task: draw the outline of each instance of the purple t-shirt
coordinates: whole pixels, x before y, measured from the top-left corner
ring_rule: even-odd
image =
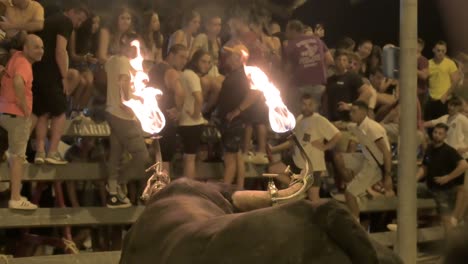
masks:
[[[326,77],[325,54],[328,50],[327,46],[325,44],[319,37],[304,35],[296,39],[288,41],[288,44],[285,48],[285,53],[287,61],[292,65],[294,83],[297,87],[309,85],[321,85],[326,83]]]
[[[418,95],[422,95],[427,93],[428,87],[428,85],[427,80],[423,80],[419,78],[417,79]],[[428,69],[429,65],[429,62],[427,58],[421,55],[421,56],[418,57],[417,64],[417,69],[420,70],[424,69]]]

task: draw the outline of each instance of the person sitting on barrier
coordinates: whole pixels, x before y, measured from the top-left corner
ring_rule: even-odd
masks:
[[[385,195],[389,196],[394,195],[391,174],[392,168],[390,146],[387,135],[384,128],[378,123],[371,119],[367,116],[368,110],[367,102],[357,101],[352,104],[350,115],[352,120],[358,126],[348,126],[348,128],[356,137],[362,148],[362,153],[335,153],[335,160],[338,174],[345,180],[349,182],[345,194],[346,203],[354,216],[359,220],[359,213],[358,196],[364,194],[368,188],[381,181],[385,189]]]
[[[128,100],[132,97],[131,78],[130,74],[133,70],[129,58],[135,57],[135,51],[130,43],[138,37],[133,33],[123,33],[119,44],[120,52],[116,55],[110,56],[105,65],[105,69],[107,73],[107,94],[106,119],[111,129],[110,142],[110,153],[108,165],[108,173],[107,187],[109,194],[107,202],[107,207],[112,208],[126,208],[131,206],[131,201],[127,198],[126,183],[128,180],[141,178],[145,176],[145,167],[150,159],[141,128],[141,126],[135,119],[135,115],[130,108],[126,107],[121,100]],[[122,156],[127,151],[131,156],[130,161],[123,167],[122,160]]]
[[[9,157],[9,167],[11,187],[11,196],[8,204],[10,209],[32,210],[37,209],[36,205],[29,202],[26,198],[21,196],[21,178],[24,174],[24,168],[25,154],[27,145],[33,124],[32,107],[32,84],[33,80],[32,63],[36,62],[41,60],[44,53],[44,49],[42,41],[37,35],[28,35],[22,51],[14,53],[7,66],[1,81],[0,96],[0,125],[8,131]]]
[[[325,118],[319,114],[314,112],[315,104],[314,100],[310,95],[306,94],[302,96],[301,109],[302,114],[296,119],[298,120],[295,129],[295,134],[301,143],[312,163],[314,174],[314,184],[308,193],[309,199],[316,202],[320,199],[319,195],[319,191],[321,184],[321,178],[326,170],[324,152],[328,150],[333,149],[340,139],[341,134],[337,128]],[[291,180],[289,176],[284,174],[288,164],[292,173],[296,174],[300,174],[305,167],[305,162],[298,147],[295,145],[292,160],[288,160],[284,162],[273,163],[269,168],[269,173],[280,173],[278,180],[285,183],[289,184]],[[270,148],[271,153],[277,152],[291,148],[294,144],[289,140],[281,144]]]
[[[463,103],[461,99],[457,97],[453,97],[448,100],[448,114],[434,120],[428,121],[424,123],[425,127],[433,127],[440,123],[446,124],[449,128],[445,142],[452,147],[457,150],[460,155],[466,160],[468,160],[468,118],[461,113],[463,109]],[[453,215],[454,218],[458,220],[462,220],[466,207],[468,180],[468,171],[465,175],[465,180],[464,187],[458,189],[456,203]]]
[[[420,184],[418,187],[418,197],[430,197],[434,199],[437,205],[437,208],[441,216],[441,220],[446,232],[457,225],[458,220],[454,213],[457,194],[457,189],[461,189],[464,181],[463,175],[468,169],[468,164],[456,150],[445,142],[449,128],[445,123],[439,123],[434,126],[432,134],[432,143],[429,147],[424,157],[423,164],[419,169],[416,176],[418,181],[425,177],[427,181],[425,185]]]
[[[20,50],[24,43],[27,33],[33,33],[42,30],[44,26],[44,9],[38,1],[28,0],[0,0],[0,4],[4,5],[6,9],[0,22],[0,64],[5,65],[6,62],[11,54],[8,52],[11,50]]]

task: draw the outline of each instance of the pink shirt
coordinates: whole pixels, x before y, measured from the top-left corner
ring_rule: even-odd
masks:
[[[5,113],[12,114],[20,116],[25,116],[25,114],[20,106],[16,95],[14,86],[13,81],[15,76],[17,75],[21,76],[24,81],[24,90],[27,107],[30,115],[32,108],[32,83],[33,81],[32,64],[26,59],[21,51],[17,51],[10,59],[6,67],[5,72],[1,80],[0,95],[0,112]]]

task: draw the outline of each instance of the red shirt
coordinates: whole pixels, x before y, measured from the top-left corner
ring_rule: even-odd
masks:
[[[20,106],[15,90],[13,82],[14,78],[18,75],[21,76],[24,82],[24,90],[26,102],[28,109],[29,115],[32,110],[32,84],[33,80],[32,65],[24,56],[22,51],[17,51],[10,59],[6,67],[5,72],[1,80],[0,95],[0,112],[12,114],[20,116],[25,116],[25,114]]]

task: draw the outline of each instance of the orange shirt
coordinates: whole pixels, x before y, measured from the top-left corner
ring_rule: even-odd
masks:
[[[24,81],[24,90],[27,107],[30,115],[32,108],[32,83],[33,81],[32,64],[26,59],[21,51],[17,51],[10,59],[6,67],[5,72],[1,80],[0,95],[0,112],[12,114],[20,116],[24,116],[25,114],[19,105],[14,86],[13,81],[14,77],[17,75],[21,76]]]

